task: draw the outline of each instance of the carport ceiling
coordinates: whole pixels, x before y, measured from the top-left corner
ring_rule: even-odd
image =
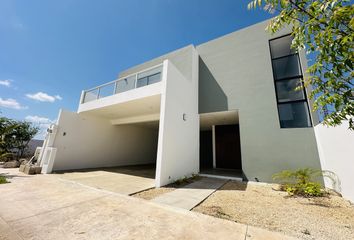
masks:
[[[200,129],[203,130],[209,130],[211,129],[213,125],[225,125],[238,124],[239,122],[238,111],[234,110],[233,111],[229,111],[217,112],[208,113],[200,114]]]
[[[113,104],[109,106],[104,107],[87,111],[84,114],[94,115],[100,117],[102,117],[113,120],[111,119],[125,118],[144,115],[159,114],[160,112],[160,103],[161,95],[155,95],[130,101],[117,104]]]

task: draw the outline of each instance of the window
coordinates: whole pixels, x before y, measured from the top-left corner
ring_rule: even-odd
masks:
[[[138,74],[137,81],[137,87],[141,87],[155,83],[160,81],[161,79],[162,66],[155,68],[145,72]]]
[[[298,87],[302,87],[303,85],[302,81],[303,77],[299,57],[295,50],[291,49],[292,38],[290,34],[289,35],[274,39],[269,41],[272,61],[273,73],[275,83],[275,87],[278,109],[280,124],[281,128],[293,128],[312,127],[305,89],[299,90],[294,90]]]

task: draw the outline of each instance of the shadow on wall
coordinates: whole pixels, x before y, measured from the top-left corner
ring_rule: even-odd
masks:
[[[224,111],[228,110],[228,102],[227,97],[224,92],[203,60],[199,56],[199,100],[199,113],[214,112],[220,111]]]

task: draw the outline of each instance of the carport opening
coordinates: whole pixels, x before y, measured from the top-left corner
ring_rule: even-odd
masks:
[[[228,177],[233,177],[242,178],[243,176],[242,167],[241,152],[240,137],[238,111],[227,111],[225,112],[216,112],[200,114],[200,174],[217,175]]]
[[[117,128],[125,129],[130,133],[124,138],[125,143],[125,147],[117,146],[117,147],[121,148],[118,154],[116,168],[112,171],[123,173],[130,175],[139,176],[148,178],[155,179],[158,142],[159,125],[159,121],[148,121],[150,122],[130,123],[132,124],[116,125]]]

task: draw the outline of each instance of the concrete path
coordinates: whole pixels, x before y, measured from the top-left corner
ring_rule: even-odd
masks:
[[[63,180],[52,175],[42,175],[28,176],[18,172],[18,169],[0,169],[0,174],[5,173],[11,177],[11,183],[0,185],[0,240],[6,240],[40,240],[44,239],[61,240],[90,239],[94,240],[117,239],[143,239],[147,240],[158,239],[223,239],[284,240],[293,239],[280,234],[196,213],[157,204],[140,199],[87,186],[74,182]]]
[[[179,188],[171,192],[166,193],[161,195],[156,198],[152,199],[152,201],[158,203],[167,205],[188,210],[190,210],[196,206],[224,184],[228,181],[224,179],[210,178],[202,178],[202,179],[187,185],[185,187]]]
[[[153,188],[155,185],[155,169],[151,167],[143,165],[143,166],[120,167],[114,168],[108,168],[89,170],[84,170],[69,172],[62,173],[53,175],[64,179],[76,182],[85,185],[96,188],[127,195],[142,191],[146,189]]]

